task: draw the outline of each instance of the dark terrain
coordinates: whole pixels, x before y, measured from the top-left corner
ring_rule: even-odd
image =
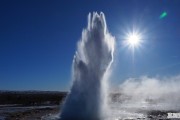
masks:
[[[65,92],[56,92],[52,91],[54,92],[46,91],[0,91],[0,105],[4,105],[7,104],[5,105],[11,104],[11,105],[13,104],[25,106],[40,105],[59,105],[60,103],[65,97],[67,93]]]
[[[43,115],[55,114],[56,112],[56,114],[60,111],[60,107],[62,102],[65,98],[67,94],[66,92],[54,92],[48,91],[0,91],[0,120],[41,120]]]
[[[57,115],[61,112],[61,107],[66,96],[67,96],[67,92],[63,92],[37,91],[0,91],[0,120],[49,120],[48,116]],[[179,113],[179,109],[178,111],[170,110],[169,111],[165,110],[148,110],[140,109],[140,110],[136,112],[143,113],[144,113],[148,116],[142,118],[138,118],[135,120],[171,120],[167,117],[169,112],[170,113]],[[125,101],[132,98],[125,96],[121,95],[123,94],[117,93],[111,93],[109,97],[110,97],[114,104],[115,103],[119,103],[119,105]],[[153,101],[148,99],[147,102],[151,103],[155,103]],[[180,120],[179,118],[174,118],[173,120]],[[123,97],[123,99],[119,99],[119,98]],[[116,120],[120,120],[122,119],[118,119]]]

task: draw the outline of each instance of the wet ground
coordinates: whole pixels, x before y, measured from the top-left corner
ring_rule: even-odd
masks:
[[[25,107],[16,105],[12,105],[8,106],[4,105],[5,106],[0,106],[0,120],[58,120],[59,116],[60,107],[58,105],[56,106],[33,106]],[[116,105],[116,107],[111,109],[115,109],[107,120],[180,120],[180,111],[166,110],[148,110],[143,108],[138,110],[137,109],[135,110],[132,106],[132,109],[122,108],[122,105],[119,109]],[[112,105],[111,107],[113,107]]]
[[[19,106],[1,106],[0,109],[0,120],[42,120],[48,118],[48,116],[53,116],[51,115],[58,114],[59,112],[59,108],[61,107],[57,106],[31,106],[27,107]]]

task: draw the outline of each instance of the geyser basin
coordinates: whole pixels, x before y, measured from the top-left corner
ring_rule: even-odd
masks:
[[[107,79],[110,67],[110,66],[113,61],[114,41],[115,43],[114,37],[112,37],[108,31],[104,14],[102,13],[98,14],[93,12],[92,17],[90,13],[88,16],[88,24],[87,28],[83,30],[81,40],[78,42],[76,54],[75,54],[73,62],[73,84],[71,88],[71,90],[66,100],[60,116],[60,120],[97,120],[104,119],[107,110],[106,97],[107,91],[106,93],[107,85]]]

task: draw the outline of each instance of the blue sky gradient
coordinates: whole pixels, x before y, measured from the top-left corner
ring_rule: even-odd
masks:
[[[73,56],[75,52],[77,42],[81,36],[82,29],[87,26],[87,16],[89,12],[97,11],[98,12],[103,11],[106,17],[107,23],[110,33],[116,37],[116,45],[114,68],[111,79],[112,83],[120,83],[124,80],[130,77],[136,77],[144,75],[153,76],[172,76],[180,73],[180,15],[179,0],[119,0],[109,1],[97,0],[86,1],[80,0],[76,1],[68,0],[15,0],[1,0],[0,3],[0,79],[0,90],[69,90],[71,82],[71,68]],[[134,63],[132,61],[131,51],[122,45],[124,35],[128,30],[132,30],[133,26],[143,33],[144,41],[141,47],[135,50]],[[168,16],[160,20],[159,17],[163,11],[167,11]]]

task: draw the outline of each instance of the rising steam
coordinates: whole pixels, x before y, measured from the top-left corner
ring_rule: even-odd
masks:
[[[136,78],[130,78],[120,85],[119,89],[114,96],[111,102],[111,118],[128,119],[147,118],[150,112],[155,111],[164,111],[168,112],[173,111],[179,111],[180,109],[179,100],[180,102],[180,95],[179,93],[180,89],[179,84],[180,86],[180,75],[177,76],[160,78],[161,77],[150,77],[144,76],[134,79]]]
[[[176,110],[180,109],[180,106],[178,105],[180,100],[180,95],[179,93],[180,89],[179,84],[180,86],[180,76],[176,76],[167,78],[150,78],[146,76],[144,76],[137,79],[132,79],[132,78],[127,80],[120,86],[121,90],[120,90],[123,95],[129,96],[130,99],[128,100],[129,102],[140,103],[144,102],[145,103],[154,103],[150,105],[152,106],[147,106],[147,109],[152,110],[150,109],[161,110]],[[155,104],[155,106],[152,105]]]
[[[75,54],[73,62],[73,84],[70,92],[65,102],[65,104],[62,110],[60,117],[61,120],[98,120],[103,119],[103,118],[106,113],[105,113],[107,105],[106,102],[106,94],[107,84],[106,84],[110,66],[113,61],[114,41],[115,43],[114,37],[112,37],[108,31],[104,14],[103,13],[97,14],[98,13],[93,13],[93,15],[89,14],[88,17],[88,24],[87,28],[83,30],[81,40],[78,42],[76,54]]]

